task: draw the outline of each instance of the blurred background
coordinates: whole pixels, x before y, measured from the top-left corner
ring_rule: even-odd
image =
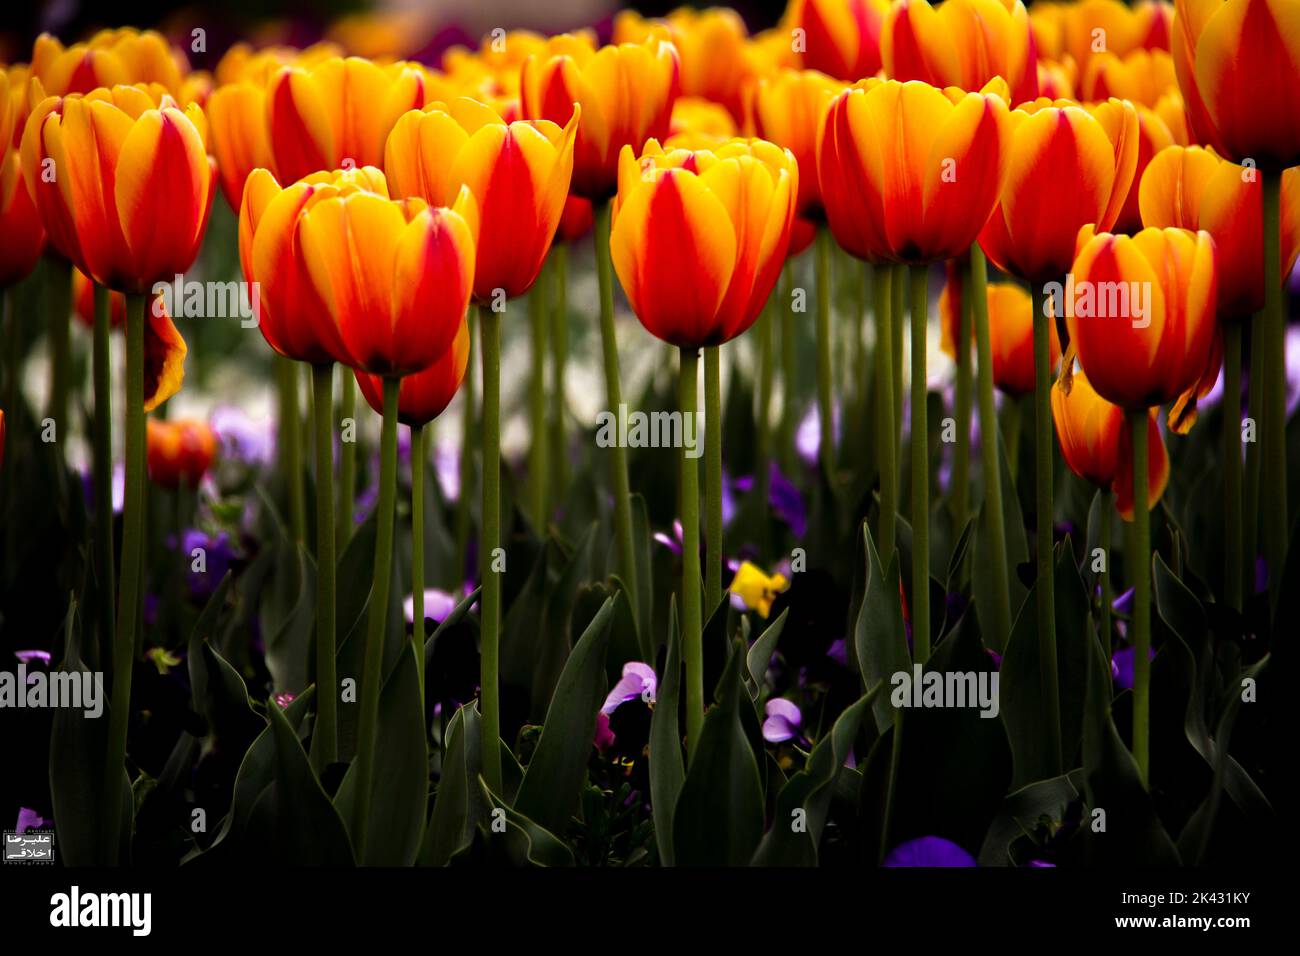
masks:
[[[659,16],[681,6],[707,7],[715,4],[656,0],[628,3],[601,0],[396,0],[223,0],[219,3],[190,3],[161,0],[50,0],[33,4],[7,0],[0,10],[0,63],[27,60],[33,39],[42,32],[50,32],[66,42],[84,38],[100,27],[127,25],[161,30],[178,44],[197,27],[206,30],[206,51],[190,55],[192,67],[210,70],[227,48],[240,38],[259,44],[282,43],[304,46],[325,38],[339,43],[353,54],[365,56],[394,53],[435,66],[444,50],[457,44],[473,45],[494,27],[554,33],[591,25],[607,40],[613,17],[620,9],[632,8],[648,16]],[[775,25],[785,6],[783,0],[735,0],[726,4],[742,14],[751,32]]]

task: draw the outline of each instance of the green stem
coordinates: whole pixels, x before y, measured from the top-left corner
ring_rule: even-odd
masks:
[[[552,260],[554,275],[554,297],[550,320],[550,336],[552,367],[552,387],[550,395],[550,472],[552,508],[561,504],[560,497],[568,485],[567,462],[568,447],[566,423],[566,371],[568,356],[568,325],[567,302],[568,246],[562,242],[553,247]]]
[[[425,682],[425,610],[424,595],[426,583],[424,546],[425,542],[425,482],[426,462],[425,427],[418,425],[411,428],[412,553],[413,628],[412,635],[413,648],[416,655],[418,680],[422,701]]]
[[[617,339],[614,317],[614,283],[610,249],[611,203],[604,203],[596,210],[594,240],[600,299],[600,323],[603,359],[609,410],[621,419],[622,400]],[[626,450],[616,441],[609,450],[614,503],[615,532],[621,573],[633,615],[639,629],[647,625],[639,620],[640,605],[631,516],[631,499]]]
[[[110,324],[111,292],[97,283],[94,288],[94,320],[92,366],[94,405],[93,463],[95,508],[95,549],[99,590],[99,644],[105,660],[109,658],[114,640],[114,606],[116,583],[112,496],[112,452]]]
[[[872,382],[868,373],[869,361],[867,354],[864,324],[867,307],[867,277],[873,267],[868,263],[860,262],[846,252],[843,259],[850,277],[853,307],[851,319],[852,339],[852,353],[848,356],[847,378],[856,385],[856,423],[858,427],[865,427],[871,394]]]
[[[341,377],[341,393],[340,412],[341,426],[345,432],[345,440],[341,443],[339,473],[338,549],[340,554],[345,551],[354,531],[357,469],[356,385],[354,375],[346,374]]]
[[[833,239],[828,228],[818,229],[816,240],[816,267],[817,301],[816,324],[817,359],[817,396],[820,432],[820,463],[827,481],[833,484],[835,455],[832,358],[833,348],[831,322],[831,255]]]
[[[704,701],[699,531],[699,490],[698,465],[683,444],[681,451],[681,502],[683,562],[682,585],[683,620],[682,625],[683,645],[686,673],[686,714],[688,759],[693,759],[697,752],[704,716]],[[684,417],[697,415],[698,407],[698,372],[699,356],[697,350],[684,348],[680,352],[679,391],[679,409]]]
[[[927,409],[927,266],[910,266],[911,288],[911,435],[910,439],[912,516],[912,582],[911,611],[914,657],[917,662],[923,663],[928,659],[930,651],[929,534],[929,459]]]
[[[378,741],[378,720],[383,681],[383,664],[392,568],[397,457],[396,434],[400,378],[383,378],[383,418],[380,448],[380,479],[376,515],[377,523],[374,568],[369,605],[361,684],[357,744],[357,775],[352,836],[357,861],[365,862],[373,785],[374,757]]]
[[[1144,785],[1149,783],[1150,640],[1150,577],[1151,563],[1150,518],[1148,495],[1148,450],[1145,438],[1149,417],[1147,408],[1128,411],[1133,438],[1134,537],[1135,559],[1133,569],[1134,601],[1130,629],[1134,650],[1133,717],[1133,753]]]
[[[1265,405],[1264,313],[1262,309],[1253,316],[1250,343],[1250,364],[1247,403],[1249,416],[1253,421],[1252,441],[1246,442],[1245,485],[1243,492],[1242,569],[1244,595],[1255,595],[1255,565],[1259,552],[1258,542],[1260,521],[1259,512],[1262,459],[1262,422],[1267,417]]]
[[[130,709],[132,674],[140,616],[139,609],[142,593],[144,524],[146,501],[146,447],[144,397],[144,329],[148,299],[145,295],[127,295],[127,360],[125,398],[125,487],[121,573],[113,664],[113,680],[108,741],[104,779],[104,822],[102,837],[106,842],[104,859],[117,861],[122,805],[121,773],[125,762]]]
[[[1269,591],[1275,607],[1282,579],[1290,530],[1287,495],[1285,321],[1283,314],[1280,235],[1281,177],[1280,171],[1265,171],[1263,175],[1263,239],[1266,334],[1263,344],[1267,395],[1267,412],[1264,423],[1262,476],[1266,476],[1261,498],[1268,518],[1263,524],[1265,553],[1269,570]]]
[[[1050,405],[1052,374],[1049,349],[1052,318],[1046,309],[1049,299],[1042,285],[1035,284],[1031,289],[1035,367],[1035,448],[1036,478],[1037,616],[1041,681],[1053,767],[1059,774],[1062,764],[1057,652],[1055,621],[1053,550],[1053,427]]]
[[[474,476],[473,461],[475,438],[477,431],[475,419],[475,377],[473,372],[475,353],[474,339],[479,322],[476,306],[471,305],[468,319],[470,343],[467,367],[462,392],[462,436],[459,464],[459,490],[455,518],[455,564],[447,584],[454,593],[458,591],[470,570],[468,564],[472,504],[470,494]]]
[[[50,330],[52,354],[52,368],[48,415],[56,423],[57,435],[66,436],[69,429],[68,410],[71,367],[71,267],[67,261],[58,259],[48,261]]]
[[[1224,479],[1224,600],[1229,607],[1240,612],[1242,607],[1242,575],[1244,564],[1242,553],[1242,519],[1241,390],[1242,358],[1242,327],[1239,321],[1224,322],[1224,414],[1223,429]]]
[[[770,497],[771,469],[770,407],[774,376],[773,333],[774,313],[773,298],[769,298],[758,320],[756,332],[759,338],[759,367],[756,403],[756,457],[755,492],[763,517],[760,525],[758,545],[763,556],[768,556],[770,545],[770,523],[767,517],[768,502]]]
[[[723,523],[722,518],[722,461],[720,359],[719,346],[704,348],[705,386],[706,531],[705,608],[710,616],[721,602],[722,590]]]
[[[480,565],[481,601],[481,662],[480,707],[483,724],[481,745],[483,774],[490,789],[497,794],[502,794],[502,759],[500,751],[500,718],[498,664],[502,574],[494,567],[500,539],[500,314],[491,309],[481,309],[481,338],[482,364],[482,477]]]
[[[876,425],[881,487],[878,535],[879,555],[883,564],[888,565],[894,553],[898,509],[899,479],[895,439],[896,418],[901,412],[894,404],[896,395],[894,377],[893,351],[894,325],[891,305],[892,267],[883,265],[876,275],[875,315],[877,335],[875,354],[878,393]]]
[[[1111,581],[1112,553],[1113,495],[1108,489],[1102,489],[1099,508],[1100,517],[1099,542],[1105,561],[1104,569],[1100,574],[1100,614],[1099,629],[1103,648],[1108,662],[1113,655],[1112,638],[1112,611],[1113,595]]]
[[[799,413],[797,395],[798,369],[798,338],[795,314],[791,306],[791,291],[793,280],[791,263],[787,261],[783,266],[778,286],[778,299],[776,308],[781,322],[781,376],[783,397],[778,442],[783,468],[786,473],[792,475],[796,473],[797,459],[795,440]]]
[[[301,411],[299,399],[297,368],[292,360],[277,354],[275,360],[278,388],[280,431],[280,465],[289,507],[288,517],[293,540],[298,544],[305,540],[306,519],[300,428]]]
[[[890,837],[899,770],[901,762],[901,751],[903,732],[904,714],[902,708],[895,708],[893,715],[893,735],[891,747],[889,770],[878,852],[878,863],[883,863],[890,849]]]
[[[316,636],[316,695],[317,715],[312,752],[318,770],[338,760],[337,740],[339,691],[336,670],[336,577],[333,473],[333,363],[312,365],[314,443],[315,447],[316,556],[317,567]],[[351,379],[352,371],[346,370],[345,375]]]
[[[954,520],[954,527],[959,530],[965,525],[969,511],[970,426],[972,413],[973,374],[971,364],[971,331],[973,308],[971,272],[969,266],[963,270],[961,281],[961,306],[956,341],[957,359],[954,415],[957,429],[950,494],[950,506]]]
[[[550,320],[549,285],[549,266],[544,263],[537,280],[530,293],[530,314],[532,338],[532,361],[529,396],[531,443],[529,452],[528,475],[529,505],[531,516],[539,535],[544,535],[547,516],[547,452],[549,441],[546,424],[546,369],[548,328]]]
[[[891,303],[892,341],[893,351],[892,356],[894,387],[894,407],[896,411],[894,423],[894,461],[902,463],[902,441],[903,375],[903,357],[904,317],[906,313],[907,266],[899,264],[891,267]]]
[[[970,296],[977,351],[978,401],[981,430],[981,461],[984,489],[985,524],[980,531],[986,540],[994,585],[993,629],[996,647],[1004,647],[1012,628],[1007,550],[999,448],[1000,432],[994,398],[991,346],[987,298],[987,267],[985,258],[979,243],[972,243],[968,267]]]

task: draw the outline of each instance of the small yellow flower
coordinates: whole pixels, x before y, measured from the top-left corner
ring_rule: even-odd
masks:
[[[769,576],[751,562],[746,561],[740,566],[729,588],[730,592],[738,596],[749,609],[757,611],[764,620],[769,616],[773,602],[778,594],[786,590],[789,584],[785,576],[779,573]]]
[[[159,673],[163,675],[169,673],[170,669],[181,664],[182,659],[162,647],[153,647],[146,652],[146,657],[153,662]]]

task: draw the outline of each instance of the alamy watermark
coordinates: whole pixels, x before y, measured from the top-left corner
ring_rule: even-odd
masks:
[[[186,280],[182,274],[176,274],[171,282],[157,282],[152,287],[154,316],[161,317],[164,313],[173,318],[238,318],[242,328],[254,328],[260,324],[260,282],[229,281],[225,282]]]
[[[97,719],[104,712],[104,690],[102,673],[86,671],[56,671],[48,673],[38,670],[28,673],[26,663],[20,663],[16,672],[0,671],[0,708],[59,708],[82,709],[86,718]]]
[[[684,413],[680,411],[629,412],[626,404],[619,404],[618,412],[602,411],[596,415],[596,444],[602,448],[618,447],[629,448],[683,448],[687,458],[699,458],[704,451],[700,438],[700,413]]]
[[[1077,281],[1072,273],[1067,275],[1064,284],[1055,281],[1044,284],[1045,303],[1052,302],[1053,315],[1080,318],[1114,318],[1130,320],[1133,328],[1147,328],[1151,322],[1152,283],[1143,281],[1107,281],[1103,282]]]
[[[924,671],[921,664],[916,663],[911,671],[897,671],[891,677],[891,704],[896,708],[979,708],[981,718],[996,718],[1000,712],[999,691],[999,673],[995,671],[952,671],[948,672]]]

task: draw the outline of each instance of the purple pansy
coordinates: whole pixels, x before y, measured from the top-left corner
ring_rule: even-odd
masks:
[[[1132,689],[1134,685],[1134,673],[1135,647],[1129,646],[1115,651],[1112,660],[1112,677],[1121,689]],[[1155,650],[1148,648],[1148,659],[1155,659]]]
[[[796,739],[799,735],[802,723],[802,715],[800,709],[794,702],[784,698],[770,698],[765,705],[766,718],[762,726],[762,734],[765,740],[771,743],[778,743]]]
[[[632,661],[624,664],[621,678],[610,691],[601,708],[601,714],[609,715],[623,703],[637,699],[651,702],[655,701],[657,690],[657,677],[651,666],[641,662]]]
[[[181,553],[185,557],[190,596],[197,601],[205,600],[212,595],[229,569],[235,556],[230,535],[223,530],[212,536],[197,528],[191,528],[184,532],[181,543]],[[192,557],[197,549],[203,550],[205,571],[195,571]]]
[[[15,652],[15,657],[22,663],[27,664],[38,661],[48,667],[51,662],[51,654],[47,651],[36,649],[22,650]]]
[[[430,588],[424,590],[424,606],[423,611],[425,619],[440,623],[447,618],[455,608],[459,600],[457,596],[443,590]],[[406,596],[403,603],[405,620],[408,625],[414,624],[414,594]]]
[[[33,809],[22,807],[19,811],[16,827],[17,834],[22,834],[29,829],[37,829],[51,827],[54,821],[42,817]]]
[[[597,716],[596,726],[593,740],[593,744],[602,754],[614,745],[616,737],[610,728],[609,715],[602,710]]]
[[[882,865],[886,867],[974,867],[978,865],[974,857],[957,844],[938,836],[925,836],[899,844],[890,852]]]

